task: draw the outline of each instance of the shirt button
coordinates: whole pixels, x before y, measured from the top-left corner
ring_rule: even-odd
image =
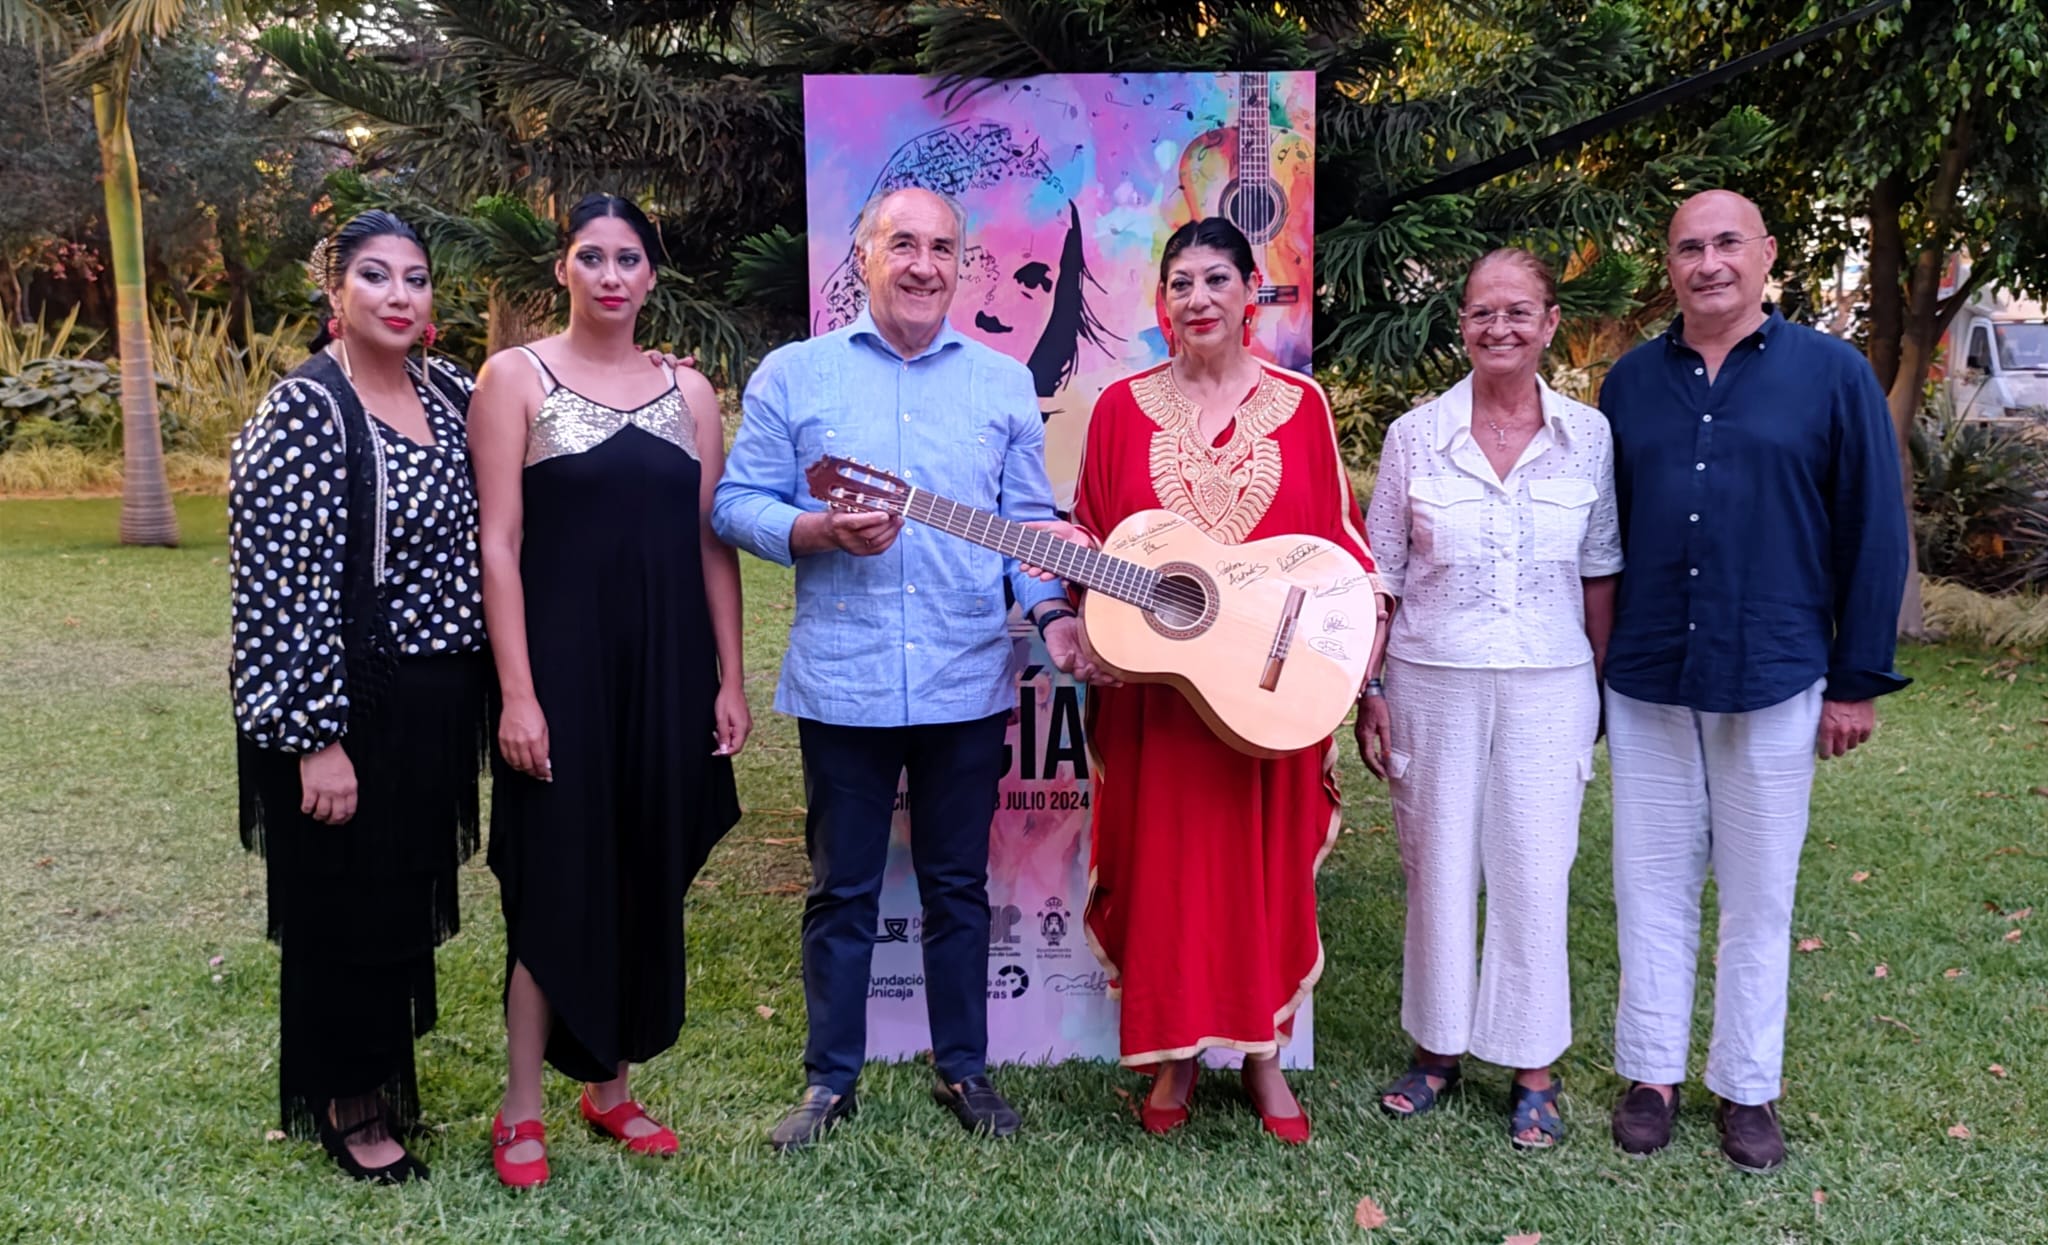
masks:
[[[1694,567],[1689,570],[1690,576],[1697,577],[1700,572],[1698,568]]]
[[[1688,623],[1688,630],[1692,631],[1696,630],[1696,624],[1692,623]]]
[[[917,591],[914,584],[906,584],[905,589],[906,593],[913,594]]]
[[[837,602],[836,609],[843,612],[846,608],[844,600]]]
[[[1704,375],[1704,367],[1695,367],[1695,375]]]
[[[1703,471],[1707,468],[1705,462],[1696,463],[1696,471]]]
[[[1702,414],[1702,422],[1707,423],[1711,423],[1713,417],[1709,414]]]
[[[911,418],[910,413],[906,412],[902,416],[903,422],[910,422]]]
[[[907,651],[915,649],[915,642],[906,642],[904,647]]]
[[[828,438],[836,437],[836,430],[828,430],[823,434]]]
[[[1695,523],[1699,522],[1699,516],[1696,512],[1689,515],[1689,521]]]

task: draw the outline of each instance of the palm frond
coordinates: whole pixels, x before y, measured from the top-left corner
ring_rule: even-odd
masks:
[[[0,0],[0,39],[60,53],[67,53],[90,34],[76,5],[35,0]]]
[[[742,305],[757,305],[779,312],[801,316],[807,312],[810,289],[808,266],[807,234],[791,232],[779,224],[768,231],[745,238],[734,249],[733,275],[727,285],[728,296]]]

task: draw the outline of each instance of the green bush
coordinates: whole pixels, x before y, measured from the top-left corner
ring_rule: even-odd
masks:
[[[28,445],[72,445],[87,450],[119,447],[120,435],[119,375],[107,364],[87,359],[50,358],[33,360],[16,374],[0,377],[0,452],[19,442]]]
[[[1923,418],[1911,445],[1916,473],[1914,531],[1922,571],[1981,591],[1999,593],[2048,584],[2048,446],[2001,426],[1959,417],[1938,403]]]

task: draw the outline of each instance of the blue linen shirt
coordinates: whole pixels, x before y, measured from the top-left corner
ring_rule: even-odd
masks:
[[[1709,385],[1702,357],[1683,342],[1682,320],[1617,361],[1603,384],[1599,400],[1614,432],[1617,495],[1625,561],[1605,671],[1607,683],[1630,698],[1712,712],[1748,712],[1782,702],[1825,676],[1827,700],[1860,702],[1907,685],[1893,669],[1897,620],[1907,566],[1907,533],[1895,436],[1884,395],[1866,361],[1849,344],[1787,321],[1773,308],[1761,328],[1734,347]]]
[[[715,495],[712,522],[719,537],[768,561],[791,566],[790,531],[800,513],[825,509],[809,495],[802,472],[826,453],[847,457],[895,474],[914,486],[1019,522],[1056,517],[1044,460],[1043,422],[1028,368],[945,325],[927,348],[909,359],[897,355],[865,312],[847,327],[770,352],[751,377],[743,397],[743,418]],[[861,558],[833,549],[796,560],[796,608],[775,702],[782,713],[832,724],[882,727],[969,721],[1015,705],[1013,654],[1002,583],[1005,572],[1023,609],[1064,595],[1063,587],[1024,575],[1013,559],[910,521],[887,552]]]

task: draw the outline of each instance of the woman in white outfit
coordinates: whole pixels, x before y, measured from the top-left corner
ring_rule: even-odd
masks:
[[[1407,893],[1402,1023],[1417,1045],[1413,1063],[1383,1094],[1382,1107],[1400,1118],[1420,1115],[1458,1083],[1464,1054],[1515,1069],[1508,1133],[1517,1148],[1548,1148],[1563,1133],[1550,1066],[1572,1041],[1566,937],[1568,881],[1599,722],[1598,679],[1621,565],[1609,427],[1599,411],[1556,394],[1541,381],[1538,364],[1560,321],[1553,275],[1537,256],[1506,248],[1476,260],[1467,275],[1460,320],[1472,371],[1446,393],[1397,419],[1387,434],[1367,528],[1385,588],[1397,598],[1384,680],[1372,679],[1356,731],[1367,768],[1390,782]],[[1477,964],[1477,907],[1482,887],[1487,895],[1484,961]]]

